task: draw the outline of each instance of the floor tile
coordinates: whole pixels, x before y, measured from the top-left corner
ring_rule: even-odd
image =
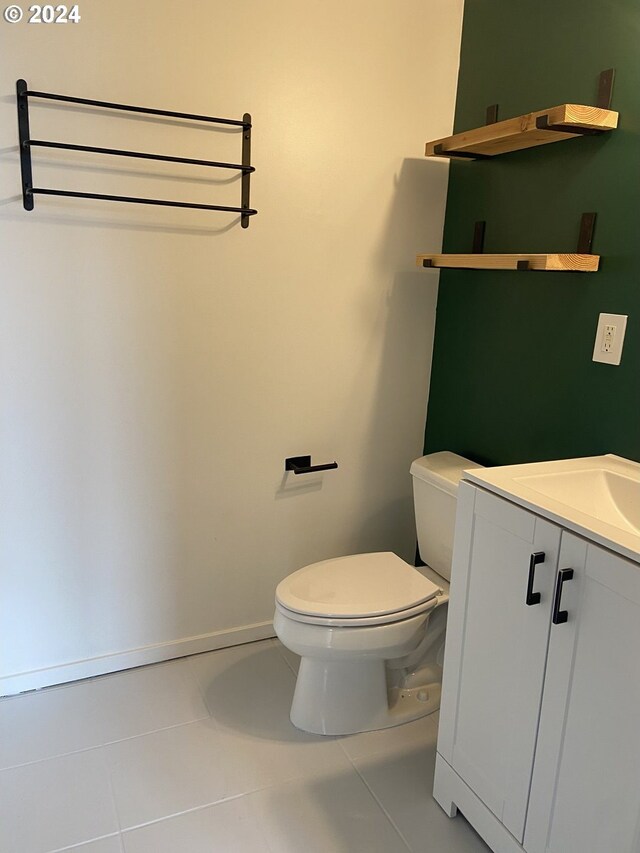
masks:
[[[130,670],[0,700],[0,769],[58,756],[167,727],[209,717],[194,672],[184,660]]]
[[[0,853],[254,853],[432,853],[488,853],[488,849],[462,816],[449,820],[432,798],[438,714],[395,728],[337,738],[312,735],[298,730],[288,720],[298,659],[272,639],[89,680],[0,701]]]
[[[124,853],[274,853],[274,849],[267,845],[257,820],[245,797],[194,811],[123,833]]]
[[[104,748],[110,770],[115,801],[121,828],[129,828],[205,805],[217,802],[241,791],[233,787],[227,765],[237,760],[223,751],[220,737],[212,720],[209,719],[152,733],[141,737],[125,740]]]
[[[365,732],[340,738],[339,743],[347,755],[352,759],[380,753],[387,753],[396,755],[412,751],[421,745],[435,743],[437,736],[437,727],[432,714],[403,725],[370,732]]]
[[[97,721],[100,728],[102,742],[106,743],[193,721],[207,717],[208,713],[192,670],[185,659],[129,670],[116,674],[94,679],[91,683],[95,692]]]
[[[102,738],[96,711],[93,682],[84,681],[71,685],[47,689],[0,700],[0,769],[48,758],[100,745]]]
[[[0,771],[0,850],[7,853],[46,853],[118,832],[118,825],[105,762],[101,750],[92,750]]]
[[[223,750],[228,757],[227,764],[231,786],[238,791],[248,791],[297,778],[328,775],[348,771],[349,763],[336,740],[300,731],[291,724],[289,714],[296,679],[271,640],[195,657],[191,660],[206,697],[207,704],[223,738]]]
[[[352,773],[330,778],[307,780],[302,783],[273,787],[245,797],[266,838],[271,853],[379,853],[407,853],[408,848],[357,775]]]
[[[429,743],[416,744],[415,750],[396,755],[386,752],[355,759],[354,764],[365,782],[414,853],[490,853],[489,849],[461,815],[450,820],[432,797],[435,763],[435,735]]]
[[[334,739],[322,738],[298,732],[287,720],[287,725],[291,727],[291,737],[285,741],[279,731],[272,741],[265,737],[253,737],[229,730],[221,730],[223,752],[225,756],[225,765],[229,787],[237,791],[247,792],[295,779],[316,778],[329,778],[338,773],[349,772],[351,768],[350,761]]]

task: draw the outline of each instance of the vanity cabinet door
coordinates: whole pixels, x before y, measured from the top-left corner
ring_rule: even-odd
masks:
[[[552,626],[538,743],[524,846],[528,853],[634,853],[640,852],[640,566],[564,531],[562,538],[559,569],[573,568],[573,578],[563,584],[561,609],[567,611],[567,622]]]
[[[438,751],[482,801],[520,842],[523,838],[544,677],[553,589],[560,538],[558,527],[505,500],[463,483],[459,491],[445,659]],[[533,554],[540,554],[533,563],[533,584],[528,588]]]

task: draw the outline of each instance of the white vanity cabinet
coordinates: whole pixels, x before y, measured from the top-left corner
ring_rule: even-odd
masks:
[[[552,625],[537,747],[524,842],[525,849],[531,853],[640,853],[640,566],[572,534],[563,531],[559,567],[574,567],[574,578],[563,586],[562,605],[570,615],[566,624]]]
[[[460,809],[496,853],[640,853],[640,566],[530,510],[464,481],[459,490],[434,796],[451,817]]]

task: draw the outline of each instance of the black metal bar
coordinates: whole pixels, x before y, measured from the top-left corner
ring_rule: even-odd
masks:
[[[34,204],[33,197],[30,193],[33,181],[32,174],[31,152],[28,144],[30,135],[29,122],[27,82],[21,79],[16,82],[18,118],[19,146],[23,199],[24,210],[33,210]]]
[[[486,118],[485,125],[490,125],[498,122],[498,118],[499,104],[494,104],[487,107],[486,114]]]
[[[216,117],[135,106],[56,94],[29,90],[25,93],[32,97],[51,100],[109,109],[175,118],[241,127],[245,128],[248,124],[244,121]]]
[[[486,221],[476,221],[474,228],[474,233],[472,249],[472,254],[480,254],[484,252],[484,242],[486,226]]]
[[[37,194],[78,198],[84,198],[161,206],[213,210],[239,213],[245,216],[251,216],[257,214],[258,210],[239,207],[194,203],[112,195],[97,193],[91,193],[51,189],[34,187],[28,190],[28,194]]]
[[[243,119],[245,124],[242,136],[242,161],[243,167],[249,167],[251,159],[251,115],[245,112]],[[250,210],[250,174],[248,168],[243,172],[241,186],[241,208]],[[241,227],[248,228],[250,220],[248,216],[241,215]]]
[[[423,259],[423,260],[422,264],[424,268],[431,268],[433,267],[433,263],[432,259]]]
[[[549,124],[548,114],[544,114],[536,118],[536,128],[542,130],[565,133],[575,135],[598,135],[607,132],[605,129],[599,128],[575,127],[577,126],[562,124]]]
[[[152,154],[126,150],[90,146],[41,140],[26,140],[23,145],[75,151],[80,151],[126,157],[204,166],[251,172],[255,171],[253,166],[173,156]]]
[[[338,463],[334,462],[326,464],[316,465],[311,466],[311,455],[305,455],[307,456],[292,457],[285,459],[285,471],[293,471],[295,475],[334,469],[338,468]]]
[[[573,579],[574,574],[574,570],[570,568],[566,568],[558,571],[553,605],[552,620],[553,624],[557,625],[566,623],[568,620],[568,611],[560,609],[564,582]]]
[[[478,160],[491,159],[491,155],[469,152],[459,151],[444,149],[442,144],[440,142],[434,146],[434,155],[465,159]]]
[[[516,266],[517,270],[522,271],[527,271],[531,269],[529,260],[518,260]]]
[[[599,76],[598,91],[596,105],[599,108],[609,110],[611,106],[613,86],[615,75],[615,69],[611,68],[601,72]]]
[[[533,591],[533,588],[535,580],[535,566],[545,562],[545,552],[533,552],[530,556],[528,579],[526,598],[526,605],[530,606],[539,604],[541,600],[541,593]]]
[[[579,234],[576,252],[579,254],[591,254],[597,213],[593,212],[582,214]]]

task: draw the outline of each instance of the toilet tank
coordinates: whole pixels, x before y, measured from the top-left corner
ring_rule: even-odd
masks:
[[[412,463],[410,471],[413,478],[414,505],[419,551],[422,560],[442,577],[450,581],[454,530],[458,485],[464,470],[484,467],[452,452],[442,451],[419,458]]]

